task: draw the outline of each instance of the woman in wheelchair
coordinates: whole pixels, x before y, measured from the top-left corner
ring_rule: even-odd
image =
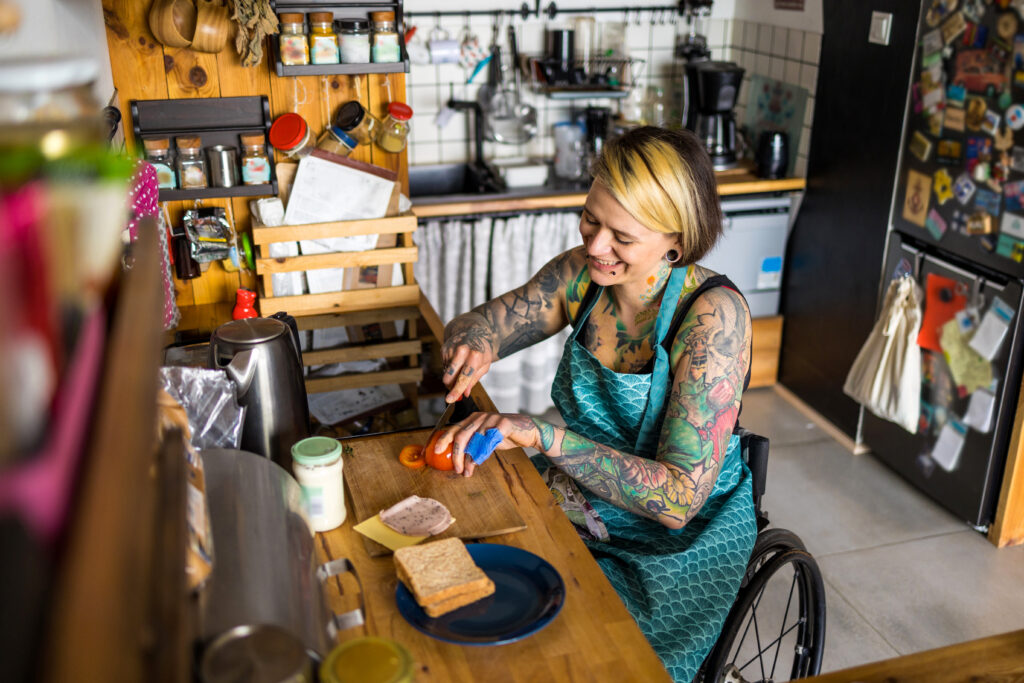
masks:
[[[721,234],[722,218],[714,173],[707,153],[691,133],[643,126],[609,142],[591,172],[594,177],[579,223],[584,244],[553,259],[523,286],[453,319],[446,327],[443,351],[448,402],[466,395],[494,361],[573,326],[553,382],[552,397],[567,426],[563,428],[527,415],[476,413],[447,429],[435,447],[440,451],[452,442],[455,470],[470,477],[476,465],[464,455],[470,437],[496,427],[504,437],[498,448],[530,447],[544,455],[535,460],[612,583],[675,681],[690,681],[715,642],[737,594],[757,534],[750,475],[733,434],[750,366],[751,323],[745,300],[728,279],[697,265]]]

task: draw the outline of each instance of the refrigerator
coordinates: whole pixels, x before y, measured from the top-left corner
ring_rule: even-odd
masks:
[[[917,340],[921,356],[920,417],[914,434],[865,410],[860,437],[879,459],[965,522],[984,532],[994,517],[1020,390],[1024,275],[1024,21],[1022,4],[968,0],[960,3],[924,1],[922,6],[908,91],[879,292],[879,305],[891,279],[908,274],[916,279],[923,294],[921,331]]]

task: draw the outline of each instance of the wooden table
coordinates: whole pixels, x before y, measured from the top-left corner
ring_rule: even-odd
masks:
[[[863,683],[961,683],[965,681],[990,682],[1024,680],[1024,630],[1011,632],[868,664],[805,679],[809,683],[848,683],[852,681]]]

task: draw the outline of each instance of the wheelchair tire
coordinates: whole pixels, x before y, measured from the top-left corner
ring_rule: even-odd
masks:
[[[820,671],[824,643],[826,606],[823,581],[816,562],[796,538],[797,546],[784,547],[793,541],[786,534],[774,534],[755,547],[746,577],[715,645],[704,664],[704,683],[723,683],[727,681],[771,681],[790,680],[815,675]],[[792,651],[792,665],[780,659],[786,651]],[[757,613],[767,595],[768,599],[760,617]],[[782,673],[777,676],[780,665],[784,673],[788,667],[788,678]],[[781,609],[778,595],[786,595]]]

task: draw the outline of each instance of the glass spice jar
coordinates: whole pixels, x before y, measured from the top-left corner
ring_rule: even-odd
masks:
[[[176,162],[181,189],[199,189],[207,187],[207,171],[206,162],[202,153],[201,137],[176,137],[176,144],[178,153]]]
[[[334,64],[339,63],[339,49],[337,37],[333,28],[333,14],[329,12],[317,12],[309,14],[310,24],[310,33],[309,37],[310,47],[310,59],[312,64]]]
[[[157,139],[143,139],[146,161],[155,168],[159,189],[177,189],[177,177],[174,167],[173,155],[170,149],[170,138],[161,138]]]
[[[309,44],[305,30],[304,15],[300,13],[281,13],[279,17],[281,27],[279,38],[279,49],[281,63],[285,65],[305,65],[310,63]]]
[[[370,34],[369,22],[365,19],[353,18],[347,18],[339,21],[340,29],[338,36],[342,63],[370,63],[371,59]]]
[[[290,112],[281,115],[273,122],[269,131],[270,142],[273,147],[292,158],[298,160],[308,156],[315,147],[310,134],[310,130],[306,122],[300,115]]]
[[[387,115],[379,127],[375,141],[377,145],[387,152],[396,153],[400,152],[405,148],[410,130],[409,121],[413,114],[413,110],[408,105],[398,102],[393,102],[388,104],[388,111]]]
[[[265,137],[261,134],[244,134],[240,136],[243,152],[241,163],[242,177],[244,185],[253,185],[266,184],[270,182],[270,165],[265,146]]]
[[[317,140],[316,147],[319,149],[342,156],[348,156],[358,144],[357,142],[344,131],[336,126],[328,126]]]
[[[370,18],[372,26],[372,40],[371,57],[373,63],[395,63],[401,60],[399,37],[396,27],[394,12],[387,11],[370,12]]]
[[[381,123],[357,101],[353,99],[341,106],[336,113],[334,119],[334,125],[341,129],[360,144],[371,144],[376,136],[376,130]]]

